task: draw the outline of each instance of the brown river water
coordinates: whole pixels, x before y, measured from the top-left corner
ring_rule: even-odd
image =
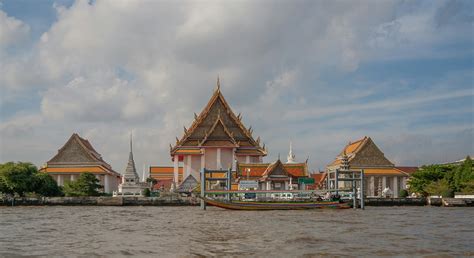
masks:
[[[197,207],[97,207],[91,206],[73,207],[47,206],[45,207],[0,207],[0,257],[11,256],[75,256],[84,257],[133,255],[142,257],[173,256],[245,256],[268,257],[323,256],[449,256],[453,257],[466,256],[474,256],[474,208],[410,207],[368,207],[364,210],[253,211],[230,211],[212,207],[204,212]]]

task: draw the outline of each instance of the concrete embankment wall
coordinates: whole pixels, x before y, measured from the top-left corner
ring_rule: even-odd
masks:
[[[0,206],[39,205],[37,206],[46,205],[62,205],[67,206],[82,205],[105,206],[183,206],[198,205],[199,201],[195,198],[191,197],[187,198],[185,197],[170,196],[166,197],[54,197],[32,198],[16,198],[0,199]]]
[[[365,201],[365,205],[368,206],[424,206],[428,204],[426,198],[366,198]]]

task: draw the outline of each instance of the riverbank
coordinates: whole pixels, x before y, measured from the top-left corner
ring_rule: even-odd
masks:
[[[183,197],[175,195],[158,197],[134,197],[130,196],[122,197],[65,197],[19,198],[21,197],[0,199],[0,206],[86,206],[195,206],[199,204],[199,199],[195,197]],[[365,206],[424,206],[428,205],[433,206],[457,206],[461,207],[466,206],[474,206],[474,199],[435,198],[367,198],[365,201]],[[351,203],[353,201],[349,200],[347,202]]]
[[[53,197],[31,198],[10,198],[0,199],[0,206],[77,206],[81,205],[86,206],[194,206],[199,204],[198,199],[193,197],[166,196],[164,197],[130,197],[125,197]]]

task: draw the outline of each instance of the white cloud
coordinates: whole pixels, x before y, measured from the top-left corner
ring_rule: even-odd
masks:
[[[21,21],[13,17],[9,17],[4,11],[0,10],[0,54],[8,47],[12,46],[13,44],[17,44],[28,38],[30,30],[29,26]]]
[[[247,125],[254,125],[256,134],[260,133],[275,158],[277,152],[286,152],[289,138],[294,141],[301,160],[310,155],[317,166],[327,163],[348,140],[365,135],[368,131],[353,129],[327,130],[329,126],[343,125],[345,121],[337,118],[326,122],[326,127],[310,121],[325,116],[342,116],[357,111],[392,111],[403,107],[473,95],[462,88],[449,92],[446,88],[450,81],[432,87],[441,89],[428,95],[415,94],[404,99],[386,96],[378,101],[369,101],[364,104],[345,103],[346,97],[363,98],[383,90],[380,85],[361,91],[346,85],[335,85],[320,78],[328,71],[343,75],[357,72],[361,64],[390,56],[415,58],[420,48],[430,52],[448,35],[455,38],[451,15],[438,15],[441,4],[425,9],[399,13],[398,2],[361,3],[342,1],[320,2],[209,2],[97,1],[90,5],[87,1],[78,1],[68,8],[55,5],[58,13],[57,20],[29,51],[29,55],[11,57],[0,61],[2,91],[4,99],[9,90],[21,91],[25,94],[37,94],[41,95],[39,119],[33,127],[21,123],[21,119],[30,120],[29,115],[20,114],[2,121],[2,149],[9,149],[8,153],[3,152],[1,159],[6,160],[22,155],[21,148],[33,142],[39,143],[25,156],[41,164],[75,131],[90,139],[96,148],[120,171],[127,157],[127,139],[129,130],[135,129],[136,150],[138,163],[157,164],[169,162],[168,144],[174,142],[174,137],[182,135],[182,126],[191,124],[194,113],[201,110],[212,93],[217,75],[221,78],[222,91],[236,112],[242,112]],[[0,32],[0,42],[19,42],[29,35],[29,26],[0,12],[0,29],[9,26],[7,33]],[[34,130],[38,138],[14,136],[9,139],[3,139],[15,132],[13,125]],[[445,21],[440,36],[437,26],[439,18]],[[6,143],[16,142],[19,147],[11,150]],[[364,119],[360,124],[371,123],[370,119]],[[403,153],[396,159],[403,161]],[[387,129],[387,134],[398,133]],[[380,113],[373,118],[382,119]]]

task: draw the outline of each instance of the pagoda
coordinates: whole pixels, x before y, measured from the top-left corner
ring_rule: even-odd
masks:
[[[143,191],[146,187],[146,183],[144,183],[140,182],[140,179],[137,173],[133,156],[132,140],[132,136],[130,134],[130,151],[127,166],[124,173],[123,173],[121,185],[120,183],[119,188],[119,193],[123,195],[124,194],[126,194],[141,195]]]
[[[173,164],[173,180],[179,184],[179,168],[183,167],[183,180],[191,175],[200,181],[200,170],[204,168],[213,170],[218,169],[231,169],[236,172],[236,162],[243,163],[261,163],[267,154],[264,144],[260,146],[260,138],[254,139],[251,127],[247,128],[243,125],[241,115],[235,115],[227,102],[221,92],[219,79],[218,77],[216,87],[208,103],[199,115],[194,114],[194,120],[189,129],[184,128],[184,134],[180,139],[176,138],[176,142],[174,146],[170,145],[170,153]]]

